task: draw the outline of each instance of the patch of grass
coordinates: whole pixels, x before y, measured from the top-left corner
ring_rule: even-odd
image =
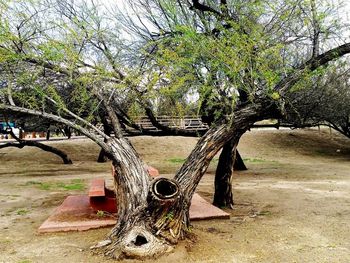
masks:
[[[27,182],[26,182],[25,186],[28,186],[33,185],[37,187],[42,190],[50,190],[51,186],[51,184],[50,183],[46,183],[34,181],[29,181]]]
[[[25,259],[26,260],[21,260],[16,263],[32,263],[32,261]]]
[[[73,179],[70,184],[61,183],[57,183],[57,187],[60,188],[62,188],[66,190],[84,190],[85,186],[83,183],[83,180],[79,179]]]
[[[27,186],[33,185],[35,186],[41,190],[54,190],[61,189],[69,191],[72,190],[84,190],[85,186],[85,185],[81,179],[72,179],[70,183],[56,182],[43,182],[33,181],[29,181],[24,185]]]
[[[38,187],[40,188],[38,189],[45,190],[50,190],[51,189],[51,185],[48,183],[41,183]]]
[[[96,214],[98,217],[104,217],[105,216],[105,212],[101,210],[98,210]]]
[[[334,152],[327,151],[327,149],[316,149],[312,155],[315,156],[319,156],[323,157],[328,155],[332,155],[331,156],[336,154],[336,150],[334,150]]]
[[[20,197],[20,195],[14,194],[0,194],[0,196],[7,197]]]
[[[41,182],[33,181],[29,181],[25,183],[25,186],[34,185],[38,185],[43,184]]]
[[[3,244],[7,244],[11,243],[11,241],[6,239],[2,240],[0,240],[0,243]]]
[[[166,160],[171,163],[178,164],[182,164],[184,163],[186,159],[184,158],[175,158],[177,157]],[[211,161],[215,163],[219,162],[218,161],[218,158],[215,158]]]
[[[266,160],[258,158],[243,158],[243,161],[247,162],[256,163],[261,163],[266,162]]]
[[[18,215],[22,215],[20,216],[25,215],[29,212],[29,211],[25,209],[20,209],[16,211],[17,216]]]
[[[185,159],[181,158],[173,158],[166,160],[171,163],[177,164],[181,164],[185,162]]]
[[[265,210],[261,211],[257,214],[260,216],[270,216],[272,214],[271,211]]]

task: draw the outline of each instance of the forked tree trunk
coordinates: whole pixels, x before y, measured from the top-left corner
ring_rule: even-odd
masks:
[[[170,251],[178,240],[186,236],[189,226],[189,210],[191,199],[198,184],[206,171],[211,160],[227,141],[231,140],[235,145],[241,136],[256,119],[256,112],[254,107],[241,110],[234,119],[231,125],[225,124],[212,127],[198,142],[191,154],[173,179],[158,178],[151,180],[139,156],[126,138],[111,138],[108,142],[110,147],[109,156],[113,160],[115,189],[117,195],[118,215],[117,223],[109,235],[110,244],[105,247],[105,254],[115,258],[128,257],[136,257],[141,258],[150,257]]]

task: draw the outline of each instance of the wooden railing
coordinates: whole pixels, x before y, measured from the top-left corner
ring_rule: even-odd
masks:
[[[200,117],[195,117],[188,116],[180,117],[160,116],[156,117],[156,118],[159,123],[166,126],[171,127],[179,128],[187,130],[206,130],[208,129],[208,125],[202,122]],[[146,116],[142,116],[134,118],[134,122],[138,125],[143,129],[148,130],[158,130],[151,122]]]

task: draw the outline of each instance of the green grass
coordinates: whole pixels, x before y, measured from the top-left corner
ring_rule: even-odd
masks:
[[[85,186],[83,182],[83,180],[79,179],[73,179],[70,184],[58,183],[57,182],[57,187],[59,188],[63,188],[65,190],[84,190]]]
[[[166,160],[171,163],[177,164],[181,164],[185,162],[186,159],[180,158],[173,158]]]
[[[266,160],[258,158],[243,158],[244,163],[245,162],[256,163],[260,163],[267,162]]]
[[[17,216],[18,215],[22,215],[20,216],[25,215],[29,212],[29,211],[25,209],[20,209],[16,211]]]
[[[186,159],[184,158],[179,158],[175,157],[173,158],[167,160],[167,161],[174,164],[182,164],[184,163]],[[215,157],[212,161],[212,162],[217,163],[218,161],[217,157],[216,159]]]
[[[73,190],[80,190],[80,191],[85,189],[85,185],[82,179],[72,179],[70,183],[56,182],[44,182],[32,181],[28,181],[25,185],[25,186],[29,186],[33,185],[40,189],[41,190],[64,190],[68,191]]]
[[[105,216],[105,212],[100,210],[98,210],[96,214],[98,217],[104,217]]]
[[[265,210],[261,211],[257,214],[260,216],[270,216],[272,214],[271,211]]]

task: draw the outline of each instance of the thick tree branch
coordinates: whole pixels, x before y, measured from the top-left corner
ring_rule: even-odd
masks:
[[[111,124],[113,128],[114,133],[117,138],[122,138],[123,136],[123,131],[121,126],[117,115],[114,109],[110,104],[110,100],[108,100],[101,94],[97,95],[99,96],[106,110],[106,112],[111,122]],[[113,94],[113,92],[111,96],[112,98]]]
[[[320,67],[325,65],[330,62],[343,56],[350,53],[350,43],[347,43],[332,49],[316,57],[309,60],[302,64],[298,67],[293,72],[276,84],[274,90],[282,94],[290,90],[300,79],[305,71],[313,71]]]
[[[73,122],[62,117],[45,112],[24,108],[16,106],[7,105],[2,103],[0,103],[0,110],[15,112],[21,113],[28,114],[41,117],[55,121],[55,122],[64,124],[80,132],[95,142],[108,153],[111,151],[110,147],[105,143],[104,143],[102,139],[81,126],[76,124]]]
[[[313,44],[312,49],[312,58],[314,58],[318,56],[319,55],[320,41],[320,26],[317,15],[316,5],[315,0],[311,0],[310,4],[311,6],[312,17],[313,33],[312,40]]]

